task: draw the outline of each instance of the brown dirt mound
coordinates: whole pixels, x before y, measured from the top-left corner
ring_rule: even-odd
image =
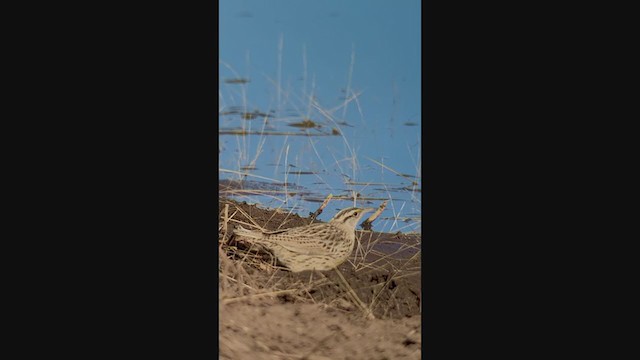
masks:
[[[221,198],[219,215],[220,233],[220,357],[231,359],[253,358],[260,359],[286,358],[313,359],[369,359],[420,358],[421,279],[420,274],[420,236],[415,234],[392,234],[358,231],[359,244],[349,260],[339,267],[339,273],[335,271],[294,273],[269,265],[269,258],[262,255],[253,255],[228,244],[234,225],[255,223],[268,230],[277,230],[309,224],[310,219],[287,213]],[[374,314],[375,320],[365,320],[368,313]]]
[[[312,360],[369,359],[373,360],[394,359],[420,359],[421,351],[421,338],[420,317],[398,320],[366,320],[359,316],[316,304],[282,304],[265,302],[261,304],[246,305],[242,304],[220,305],[220,359],[303,359]]]

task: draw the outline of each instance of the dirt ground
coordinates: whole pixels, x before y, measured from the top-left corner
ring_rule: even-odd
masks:
[[[421,315],[420,234],[389,234],[358,230],[357,235],[360,240],[351,258],[335,271],[293,273],[279,268],[268,256],[255,254],[233,243],[232,230],[234,226],[254,223],[268,230],[282,229],[309,224],[311,219],[220,198],[220,260],[219,339],[221,359],[416,359],[421,357]]]

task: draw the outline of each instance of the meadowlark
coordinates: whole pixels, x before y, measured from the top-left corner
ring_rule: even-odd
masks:
[[[293,272],[299,272],[307,270],[317,270],[321,271],[333,269],[345,261],[353,250],[355,242],[355,227],[364,214],[376,210],[372,208],[361,208],[351,207],[340,211],[327,223],[319,223],[277,231],[252,231],[240,227],[234,231],[235,236],[250,243],[261,245],[271,251],[280,262]]]

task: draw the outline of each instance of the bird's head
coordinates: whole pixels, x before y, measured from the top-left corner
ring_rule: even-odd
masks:
[[[364,208],[350,207],[352,208],[347,208],[340,211],[330,220],[330,223],[340,226],[353,231],[359,221],[366,213],[371,212],[375,210],[375,208]]]

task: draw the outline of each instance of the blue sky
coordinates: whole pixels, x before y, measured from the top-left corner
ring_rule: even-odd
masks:
[[[353,64],[350,91],[359,93],[358,102],[350,102],[346,111],[338,110],[334,115],[353,126],[340,129],[359,156],[360,166],[371,170],[358,173],[359,181],[380,181],[375,174],[382,173],[380,167],[365,159],[369,157],[384,163],[402,173],[415,174],[420,150],[421,106],[421,6],[418,0],[383,1],[379,0],[269,0],[220,0],[219,5],[219,51],[221,83],[220,88],[221,105],[237,105],[243,96],[237,87],[223,83],[224,79],[236,76],[226,65],[230,66],[239,76],[251,79],[243,94],[250,107],[266,110],[290,111],[292,107],[305,112],[305,97],[311,93],[312,81],[315,85],[313,94],[327,110],[343,104],[344,89],[348,86],[350,69]],[[344,147],[338,139],[318,143],[327,147],[327,152],[317,147],[316,152],[324,154]],[[265,160],[275,156],[284,143],[282,139],[268,140],[274,144],[272,150],[265,150]],[[279,97],[273,83],[279,79],[282,90]],[[334,154],[331,161],[326,159],[317,167],[327,166],[338,157]],[[226,146],[237,146],[237,142],[226,137]],[[300,161],[306,165],[314,160],[308,156]],[[383,175],[385,181],[398,180],[388,175]],[[283,46],[279,56],[280,40]],[[259,141],[253,139],[253,147]],[[304,63],[306,57],[306,79]]]

